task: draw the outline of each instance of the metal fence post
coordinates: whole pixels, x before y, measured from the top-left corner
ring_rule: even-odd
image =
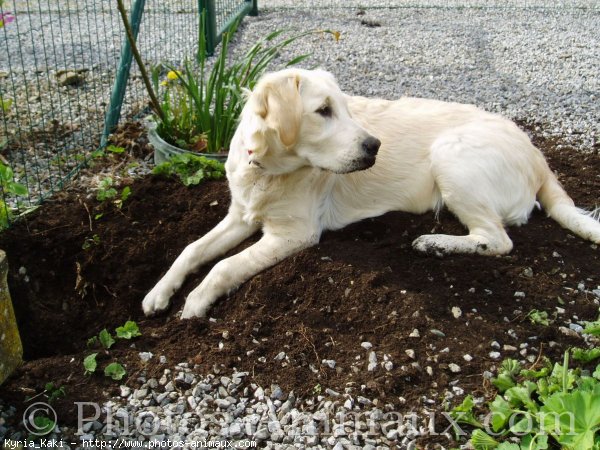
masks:
[[[207,55],[212,56],[218,42],[216,24],[215,0],[200,0],[200,14],[203,10],[207,10],[205,15],[206,19],[205,28],[206,39]]]
[[[104,127],[100,145],[101,147],[105,146],[109,135],[118,123],[123,102],[130,73],[132,58],[132,53],[131,46],[125,36],[121,51],[119,66],[116,76],[110,100],[109,109],[106,114]],[[145,0],[135,0],[132,7],[130,18],[130,22],[134,38],[137,39],[145,4]]]
[[[252,2],[252,7],[248,14],[251,16],[258,16],[258,0],[248,0]]]

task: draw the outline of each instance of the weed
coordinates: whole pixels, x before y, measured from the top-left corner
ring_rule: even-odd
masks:
[[[470,442],[475,450],[540,450],[558,447],[570,450],[595,449],[600,447],[600,364],[591,376],[577,368],[569,370],[569,350],[564,355],[562,364],[556,363],[552,364],[548,359],[543,359],[541,368],[534,370],[523,370],[517,361],[508,359],[503,362],[496,378],[492,380],[499,392],[491,402],[487,402],[483,407],[488,413],[485,421],[481,422],[475,416],[473,400],[468,397],[450,412],[451,416],[457,419],[457,423],[467,423],[476,428],[471,434]],[[510,436],[519,438],[519,444],[505,440]]]
[[[153,174],[167,176],[177,175],[185,186],[196,185],[205,180],[215,180],[223,178],[225,175],[224,165],[216,160],[209,159],[203,156],[199,156],[187,153],[172,157],[170,160],[156,166],[153,170]]]
[[[120,380],[126,375],[126,371],[122,365],[116,362],[113,362],[106,367],[104,371],[105,376],[111,377],[114,380]]]
[[[65,391],[64,386],[59,387],[55,387],[53,382],[48,382],[45,386],[45,392],[48,398],[48,404],[51,404],[58,399],[65,396],[66,395]]]

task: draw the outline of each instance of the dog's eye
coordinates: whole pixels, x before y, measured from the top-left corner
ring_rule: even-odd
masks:
[[[331,106],[327,105],[324,105],[315,111],[315,112],[324,117],[331,117],[333,112]]]

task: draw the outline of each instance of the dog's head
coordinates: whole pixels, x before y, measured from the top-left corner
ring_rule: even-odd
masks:
[[[346,173],[367,169],[373,165],[381,142],[372,136],[351,117],[345,97],[331,74],[321,70],[289,69],[264,75],[249,95],[240,124],[241,142],[253,162],[272,174],[288,173],[305,166],[316,167],[338,173]]]

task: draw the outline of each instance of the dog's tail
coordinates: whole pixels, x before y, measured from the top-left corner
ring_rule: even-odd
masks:
[[[573,201],[564,190],[552,172],[549,169],[547,176],[537,195],[540,202],[549,216],[559,223],[563,227],[571,231],[582,238],[589,240],[600,245],[600,208],[597,208],[593,211],[589,212],[576,207]]]

